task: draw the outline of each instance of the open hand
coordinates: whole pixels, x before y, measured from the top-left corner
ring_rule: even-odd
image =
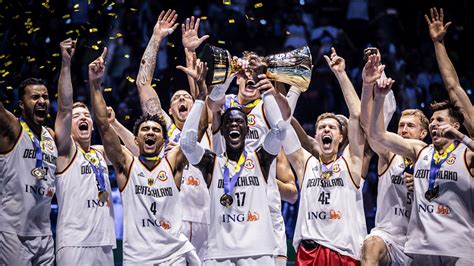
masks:
[[[170,9],[166,11],[166,13],[162,10],[158,18],[157,22],[154,27],[153,34],[154,35],[158,37],[163,38],[171,34],[177,28],[178,24],[179,23],[175,23],[177,19],[177,15],[175,10]]]
[[[431,39],[435,42],[441,42],[447,32],[448,27],[451,25],[451,22],[446,22],[448,23],[444,24],[444,12],[442,8],[439,11],[435,8],[431,8],[430,11],[431,18],[426,15],[424,16],[427,23],[429,27],[429,31]]]
[[[195,22],[195,19],[192,15],[191,19],[187,18],[186,23],[181,25],[182,33],[182,45],[190,51],[193,52],[200,46],[202,42],[209,38],[209,35],[205,35],[199,38],[198,36],[200,21],[199,17]]]

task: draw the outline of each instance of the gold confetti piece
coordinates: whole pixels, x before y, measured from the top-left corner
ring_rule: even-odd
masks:
[[[259,2],[258,4],[257,2],[254,6],[255,8],[259,8],[263,6],[263,3]]]
[[[70,30],[66,32],[66,35],[72,34],[73,32],[73,30]]]
[[[42,5],[44,7],[47,9],[49,9],[50,8],[49,3],[45,2],[43,2]]]
[[[108,13],[107,15],[111,16],[115,18],[119,17],[118,16],[117,14],[113,13]]]
[[[43,65],[38,68],[41,69],[42,69],[46,66]]]
[[[54,57],[59,57],[60,55],[60,53],[55,53],[51,55]]]
[[[221,44],[225,44],[225,41],[219,40],[218,43]]]
[[[111,92],[112,90],[112,88],[110,87],[106,88],[104,88],[104,92]]]
[[[235,23],[235,20],[233,19],[229,19],[228,22],[231,23]]]
[[[4,66],[6,67],[12,64],[14,62],[11,61],[9,61],[5,63]]]
[[[176,46],[172,43],[170,42],[169,42],[167,42],[167,45],[173,48]]]
[[[134,12],[139,11],[135,8],[130,8],[130,11]]]
[[[90,28],[89,31],[91,33],[96,32],[99,30],[96,28]]]
[[[135,78],[134,80],[131,76],[127,76],[126,79],[131,83],[135,82]]]
[[[55,71],[57,67],[55,65],[52,69],[53,73]]]
[[[62,17],[64,19],[70,18],[70,14],[67,14]]]
[[[207,16],[201,16],[200,19],[203,20],[207,20]]]
[[[17,15],[12,18],[15,20],[20,18],[20,15]]]
[[[54,97],[57,98],[58,97],[58,93],[55,93]]]
[[[74,9],[73,12],[79,12],[81,10],[77,9]]]
[[[0,59],[1,59],[5,58],[5,55],[0,55]]]
[[[28,43],[26,42],[20,42],[19,44],[20,46],[24,46],[27,47],[28,45]]]
[[[11,86],[7,86],[6,89],[9,90],[13,90],[13,87]]]
[[[51,115],[49,114],[47,114],[47,118],[50,119],[51,117]]]
[[[231,5],[231,0],[223,0],[223,4],[227,5]]]
[[[88,7],[91,3],[91,0],[88,0]]]
[[[99,47],[96,45],[92,45],[91,48],[95,50],[99,50]]]
[[[120,33],[117,33],[116,36],[118,38],[124,36]]]
[[[96,44],[101,44],[102,42],[102,40],[100,40],[96,42],[98,43]]]
[[[9,73],[7,70],[6,72],[2,74],[2,77],[6,77]]]
[[[33,31],[34,32],[38,31],[39,29],[40,31],[40,27],[36,27],[38,28],[34,28]]]
[[[153,88],[154,88],[158,85],[154,83],[150,86]]]
[[[291,34],[291,32],[287,31],[286,30],[286,34],[289,35]]]
[[[129,114],[128,116],[127,114],[124,118],[125,120],[129,120],[130,118]]]
[[[76,4],[72,7],[75,9],[78,9],[80,5],[81,4]]]
[[[0,74],[6,72],[5,68],[4,70],[3,68],[1,71],[0,69]]]
[[[129,58],[130,57],[129,54],[125,54],[124,56],[125,58]]]
[[[27,60],[27,61],[31,63],[31,62],[35,62],[37,60],[35,58],[31,57],[31,59],[28,55]]]

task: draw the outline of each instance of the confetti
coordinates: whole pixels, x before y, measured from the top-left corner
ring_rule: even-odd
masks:
[[[36,61],[37,60],[33,57],[27,56],[27,61],[31,63]]]
[[[207,20],[207,16],[201,16],[200,19],[203,20]]]
[[[55,53],[51,55],[54,57],[58,57],[61,55],[59,53]]]
[[[99,50],[99,47],[96,45],[92,45],[91,48],[95,50]]]
[[[231,23],[235,23],[235,20],[233,19],[229,19],[228,22]]]
[[[135,82],[135,78],[134,80],[131,76],[127,76],[126,79],[131,83]]]
[[[9,73],[9,71],[7,71],[1,75],[3,76],[1,77],[6,77]]]
[[[41,69],[42,69],[46,66],[42,65],[38,68]]]
[[[225,41],[219,40],[218,39],[218,43],[221,44],[225,44]]]
[[[231,5],[231,0],[223,0],[223,4],[227,5]]]
[[[129,54],[125,54],[124,57],[128,59],[130,57]]]
[[[70,18],[70,14],[67,14],[62,17],[64,19]]]
[[[153,88],[154,88],[158,85],[154,83],[150,86]]]
[[[7,86],[6,89],[9,90],[13,90],[13,87],[11,86]]]
[[[123,35],[121,33],[117,33],[116,36],[118,38],[122,37]]]
[[[263,3],[259,2],[260,3],[257,3],[253,6],[256,8],[258,8],[263,7]]]
[[[104,88],[104,92],[111,92],[112,90],[112,88],[110,87],[106,88]]]
[[[80,5],[80,3],[79,5],[78,3],[73,6],[74,9],[78,9]]]
[[[130,8],[130,11],[135,12],[139,11],[135,8]]]
[[[130,120],[130,117],[131,116],[127,115],[123,118],[126,120]]]
[[[167,45],[173,48],[176,46],[172,43],[170,42],[169,42],[167,42]]]
[[[6,67],[12,64],[14,62],[10,61],[8,61],[3,65]]]
[[[72,34],[74,31],[72,30],[70,30],[66,32],[66,35]]]
[[[1,59],[5,58],[5,55],[0,55],[0,59]]]

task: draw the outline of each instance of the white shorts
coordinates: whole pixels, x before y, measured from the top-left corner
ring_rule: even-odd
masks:
[[[9,265],[19,265],[20,261],[18,255],[18,251],[21,250],[21,242],[16,234],[12,233],[4,232],[0,231],[0,266]]]
[[[412,265],[429,266],[470,266],[474,265],[474,260],[472,260],[461,258],[444,256],[426,255],[418,254],[414,254],[413,257],[413,261]]]
[[[56,256],[56,262],[58,266],[65,265],[114,265],[112,246],[99,246],[83,247],[75,246],[73,247],[62,247],[57,251]]]
[[[194,249],[191,250],[178,256],[170,256],[171,258],[167,260],[163,261],[159,263],[135,262],[124,262],[123,265],[126,266],[136,265],[143,266],[149,266],[147,265],[154,266],[185,266],[190,265],[195,266],[201,266],[202,264],[196,253]]]
[[[370,234],[367,235],[365,239],[367,239],[373,236],[376,236],[381,238],[384,242],[387,248],[388,252],[392,265],[410,265],[411,263],[411,258],[404,253],[404,247],[394,241],[393,240],[390,236],[390,235],[382,231],[378,230],[372,230]]]
[[[239,258],[223,259],[211,259],[204,261],[204,265],[207,266],[259,266],[274,265],[274,257],[269,255],[264,255],[266,256],[256,256]]]
[[[55,256],[54,255],[54,244],[53,237],[51,236],[28,237],[24,236],[17,236],[21,243],[19,251],[17,254],[19,262],[18,265],[53,265]]]
[[[209,225],[205,223],[200,223],[188,221],[183,220],[182,227],[182,233],[188,238],[191,243],[196,249],[197,256],[203,261],[206,255],[207,249],[207,242],[209,229]]]

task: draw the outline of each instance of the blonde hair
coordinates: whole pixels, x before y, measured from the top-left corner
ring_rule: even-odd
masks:
[[[407,109],[403,111],[402,112],[401,117],[408,116],[414,116],[418,118],[420,122],[423,129],[427,131],[428,131],[429,120],[427,118],[421,110],[417,109]]]

